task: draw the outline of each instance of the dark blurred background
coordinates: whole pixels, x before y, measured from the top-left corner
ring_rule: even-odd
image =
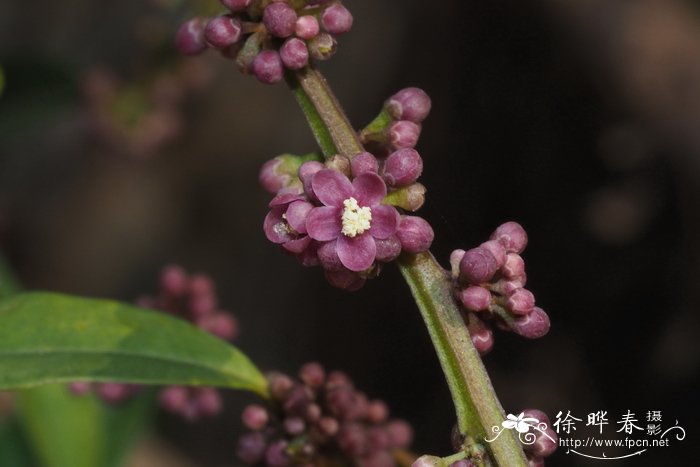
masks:
[[[407,85],[421,86],[434,100],[418,149],[424,157],[428,199],[421,213],[436,229],[435,254],[445,265],[451,249],[475,247],[501,222],[514,219],[526,227],[531,239],[525,254],[530,286],[554,323],[548,337],[532,342],[501,332],[485,362],[507,413],[538,406],[552,417],[561,409],[584,419],[589,412],[608,410],[612,438],[620,416],[631,409],[645,426],[646,411],[661,410],[667,427],[677,420],[689,437],[614,465],[695,465],[698,439],[692,428],[698,413],[700,265],[700,13],[697,2],[669,0],[577,0],[345,1],[356,17],[353,32],[341,38],[338,55],[321,67],[357,128],[372,120],[387,96]],[[175,261],[190,270],[209,272],[217,282],[222,304],[236,313],[244,331],[236,343],[263,368],[294,372],[309,359],[348,372],[369,395],[387,400],[394,415],[408,419],[416,429],[415,451],[447,455],[454,417],[448,391],[420,316],[394,266],[355,294],[330,288],[317,269],[303,269],[265,240],[261,227],[269,196],[257,185],[258,167],[281,152],[305,153],[316,148],[300,112],[284,85],[268,87],[238,73],[232,63],[213,54],[187,63],[175,59],[162,48],[187,13],[185,6],[143,1],[6,1],[0,4],[0,220],[0,245],[27,287],[127,300],[156,289],[159,268]],[[235,466],[234,441],[241,428],[238,414],[248,395],[230,393],[225,415],[212,422],[190,425],[163,414],[158,432],[198,466]],[[599,465],[560,448],[546,465]]]

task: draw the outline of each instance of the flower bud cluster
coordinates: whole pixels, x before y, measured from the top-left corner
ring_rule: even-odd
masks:
[[[544,466],[544,459],[554,453],[558,445],[558,437],[555,431],[551,427],[550,421],[547,415],[543,412],[537,409],[527,409],[523,411],[523,418],[529,418],[537,420],[539,422],[531,424],[528,432],[519,436],[521,442],[530,466],[533,467],[540,467]]]
[[[176,35],[176,44],[181,53],[191,55],[202,53],[208,48],[219,49],[224,56],[235,59],[241,71],[252,74],[263,83],[272,84],[281,81],[285,69],[296,70],[304,68],[311,59],[327,60],[336,52],[337,46],[336,36],[349,32],[353,23],[353,16],[339,0],[325,1],[300,0],[220,0],[229,13],[212,18],[195,17],[183,24]]]
[[[389,419],[389,410],[384,402],[377,400],[369,400],[365,394],[356,390],[351,380],[341,372],[326,373],[319,363],[308,363],[301,368],[298,381],[279,373],[269,375],[269,385],[272,398],[270,406],[250,405],[245,408],[242,415],[243,424],[251,431],[239,439],[237,451],[239,457],[245,464],[278,467],[294,465],[333,465],[339,461],[344,465],[391,467],[397,465],[392,454],[396,450],[407,448],[412,438],[412,429],[405,421]]]
[[[483,354],[489,351],[493,344],[493,333],[487,321],[493,322],[500,328],[512,331],[526,338],[539,338],[548,332],[550,325],[549,318],[545,311],[535,305],[535,298],[532,292],[525,288],[526,276],[524,260],[520,255],[526,247],[528,238],[524,229],[517,222],[507,222],[496,229],[488,241],[473,249],[453,251],[450,259],[457,298],[464,308],[466,321],[475,347]]]
[[[290,155],[279,156],[263,165],[258,179],[266,190],[276,195],[269,204],[270,210],[264,221],[264,232],[270,241],[279,245],[306,266],[321,265],[329,282],[334,286],[348,290],[356,290],[363,286],[367,279],[377,276],[383,264],[395,260],[402,251],[415,254],[428,250],[435,235],[431,226],[421,217],[401,214],[405,211],[415,211],[423,205],[426,188],[417,181],[423,170],[422,157],[412,148],[401,148],[387,152],[379,148],[378,155],[366,151],[351,156],[336,155],[322,162],[314,155],[297,157]],[[429,111],[430,101],[423,91],[409,88],[398,93],[387,101],[395,114],[423,120]]]
[[[214,284],[209,276],[202,274],[188,275],[182,267],[170,265],[164,268],[160,277],[160,293],[156,296],[145,296],[137,299],[137,305],[142,307],[169,313],[188,321],[205,331],[225,340],[232,340],[238,335],[239,327],[233,314],[218,307],[218,300]],[[217,389],[206,387],[167,386],[160,391],[159,398],[162,408],[181,415],[188,420],[194,420],[204,417],[216,415],[221,411],[222,401]],[[137,385],[120,383],[91,383],[77,382],[70,385],[71,390],[78,395],[93,390],[106,402],[115,403],[126,400],[140,391],[141,387]]]

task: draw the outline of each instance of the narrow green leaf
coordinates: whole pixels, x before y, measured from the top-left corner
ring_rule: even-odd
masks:
[[[56,382],[83,381],[118,381],[148,384],[206,385],[250,390],[266,398],[267,386],[265,378],[243,353],[234,347],[176,318],[113,301],[81,298],[51,293],[27,293],[14,295],[0,302],[0,390],[21,388]]]
[[[102,418],[100,403],[95,396],[77,397],[69,394],[66,385],[46,385],[25,390],[17,393],[19,409],[24,430],[30,439],[43,467],[98,467],[102,465],[106,438]]]

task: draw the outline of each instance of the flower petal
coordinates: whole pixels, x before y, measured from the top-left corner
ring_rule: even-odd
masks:
[[[306,222],[308,214],[314,206],[310,203],[306,201],[294,201],[289,206],[286,212],[286,219],[290,226],[297,232],[302,234],[307,233]]]
[[[273,207],[265,218],[263,226],[264,232],[266,236],[271,242],[279,244],[284,243],[292,239],[287,223],[282,216],[285,211],[284,206],[280,207]]]
[[[272,199],[268,205],[270,207],[285,205],[297,200],[302,200],[304,199],[303,195],[297,193],[288,192],[282,193],[276,196]]]
[[[316,240],[323,241],[333,240],[339,236],[342,228],[341,214],[339,208],[330,206],[315,207],[309,212],[306,218],[306,228],[310,237]]]
[[[315,174],[312,179],[312,185],[313,191],[317,198],[326,206],[342,207],[344,201],[352,196],[353,192],[353,186],[346,176],[336,170],[328,169],[323,169]]]
[[[286,242],[281,245],[286,250],[292,253],[298,254],[303,252],[309,245],[312,241],[311,237],[305,235],[297,239],[293,239]]]
[[[522,421],[518,421],[515,427],[515,429],[520,433],[527,433],[529,430],[530,426],[526,423]]]
[[[368,269],[374,262],[376,255],[376,245],[373,237],[368,232],[354,237],[348,237],[344,235],[338,236],[337,249],[337,253],[340,260],[345,267],[352,271],[362,271]]]
[[[368,172],[360,175],[354,179],[352,183],[354,190],[354,196],[360,206],[368,206],[373,208],[374,206],[379,205],[386,195],[387,191],[386,185],[379,175]]]
[[[383,205],[380,204],[372,207],[372,217],[370,231],[369,231],[372,236],[379,239],[385,239],[394,234],[397,230],[401,219],[399,213],[393,206]]]

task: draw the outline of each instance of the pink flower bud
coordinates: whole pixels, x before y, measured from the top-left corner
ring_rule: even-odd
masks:
[[[529,290],[522,288],[518,288],[507,298],[506,308],[516,315],[525,315],[533,311],[535,301],[535,297]]]
[[[351,168],[352,176],[355,177],[367,172],[377,173],[379,168],[379,164],[375,156],[368,152],[363,152],[354,156],[351,161]]]
[[[295,31],[297,16],[295,11],[289,4],[282,2],[275,2],[268,5],[265,9],[263,15],[263,22],[269,33],[275,37],[284,38],[291,36]]]
[[[467,251],[460,262],[460,277],[463,282],[474,284],[480,284],[488,282],[494,275],[497,270],[496,264],[496,260],[490,251],[481,247],[477,247]]]
[[[410,87],[401,90],[388,99],[385,103],[384,106],[388,113],[396,120],[407,120],[416,123],[420,123],[426,118],[430,111],[431,107],[431,101],[428,95],[421,89],[414,87]]]
[[[326,8],[321,17],[321,24],[326,31],[332,34],[338,35],[346,33],[351,29],[353,22],[353,16],[342,4],[337,3]]]
[[[204,34],[205,22],[203,18],[199,17],[195,17],[182,24],[178,30],[175,41],[178,51],[185,55],[196,55],[202,53],[207,49],[207,45]]]
[[[434,231],[428,222],[421,218],[416,216],[404,216],[403,215],[396,234],[402,245],[403,250],[409,253],[419,253],[428,250],[434,238]]]
[[[384,177],[388,185],[397,186],[405,186],[414,183],[422,173],[423,167],[423,162],[421,157],[418,152],[411,148],[404,148],[392,153],[386,160],[384,166]]]
[[[266,84],[273,84],[279,82],[283,76],[283,64],[281,59],[279,53],[273,50],[267,49],[261,51],[255,58],[252,63],[252,71],[258,80]]]
[[[296,38],[292,38],[285,41],[285,42],[280,49],[280,56],[283,63],[288,69],[295,70],[299,70],[308,64],[309,54],[306,44],[300,39]]]
[[[472,311],[482,311],[488,309],[491,302],[491,292],[485,288],[478,286],[470,286],[461,290],[459,294],[460,300],[465,308]]]
[[[534,307],[532,311],[529,314],[516,318],[510,326],[514,332],[528,339],[535,339],[546,335],[550,327],[550,321],[546,312],[538,307]]]
[[[229,16],[220,16],[210,20],[207,24],[205,30],[205,37],[208,43],[214,47],[223,49],[237,42],[241,36],[241,25],[239,21]]]
[[[387,129],[390,143],[395,149],[408,148],[413,148],[417,144],[421,131],[421,125],[413,122],[405,120],[393,122]]]
[[[305,15],[299,17],[296,22],[295,27],[295,34],[300,38],[306,40],[310,40],[317,36],[319,32],[319,24],[317,20],[314,16],[310,15]]]
[[[506,250],[500,242],[494,240],[490,240],[479,245],[492,253],[496,261],[497,268],[501,268],[505,264],[506,260]]]
[[[507,252],[512,253],[521,253],[526,247],[528,240],[527,234],[521,225],[512,221],[501,225],[494,231],[490,237],[491,240],[496,240],[503,244]]]
[[[504,264],[500,270],[504,277],[509,278],[515,278],[524,276],[525,272],[525,266],[524,261],[520,255],[516,253],[508,253]]]

